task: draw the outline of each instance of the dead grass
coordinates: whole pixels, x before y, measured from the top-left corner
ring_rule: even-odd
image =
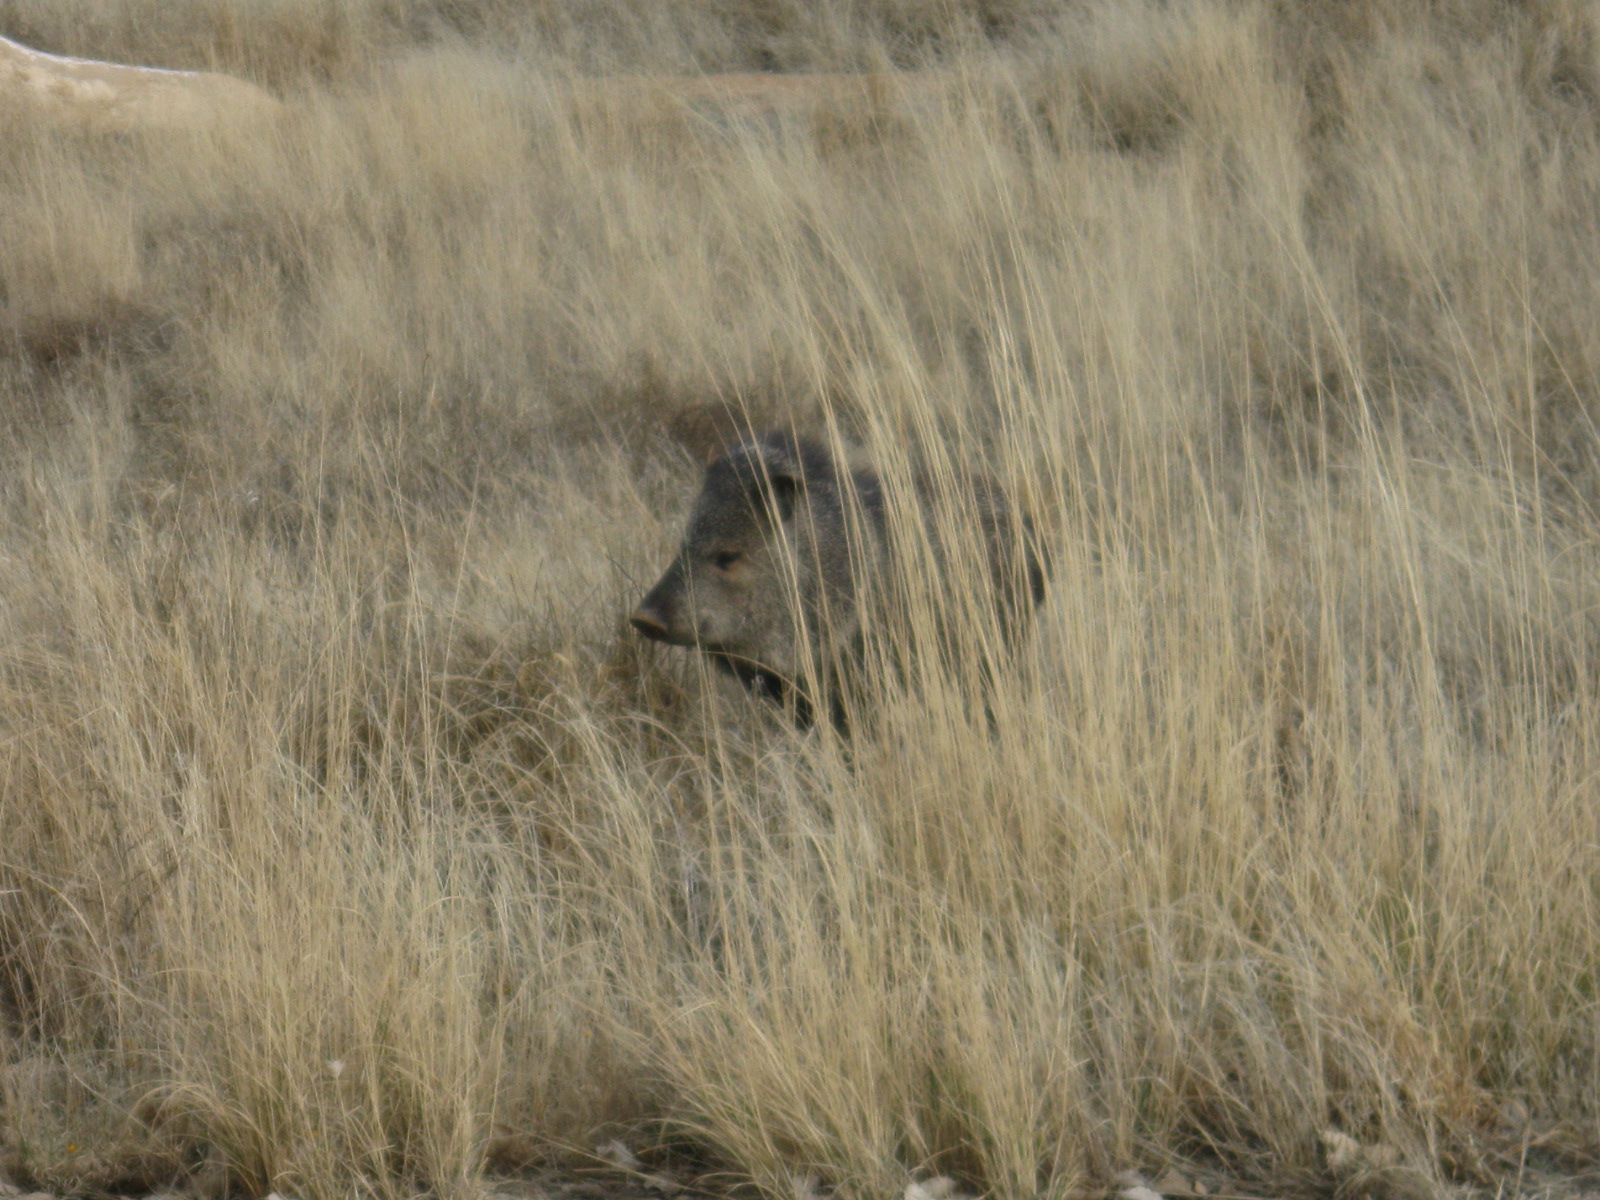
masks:
[[[1246,5],[930,6],[574,5],[518,17],[511,6],[139,4],[0,6],[1,31],[52,50],[238,71],[286,89],[278,121],[120,140],[18,129],[0,141],[0,581],[0,1171],[32,1186],[89,1193],[185,1180],[202,1194],[479,1195],[484,1168],[568,1157],[620,1132],[789,1196],[808,1175],[846,1195],[886,1195],[933,1171],[995,1196],[1069,1195],[1124,1170],[1195,1161],[1290,1188],[1325,1185],[1318,1135],[1336,1128],[1441,1178],[1492,1187],[1538,1142],[1549,1165],[1591,1164],[1600,1145],[1597,454],[1600,198],[1593,22],[1579,5]],[[664,562],[704,444],[732,410],[860,439],[894,479],[980,460],[1025,499],[1052,543],[1054,582],[1033,643],[983,711],[981,605],[955,662],[885,654],[878,719],[854,741],[794,732],[680,654],[636,645],[620,619]],[[788,82],[780,103],[722,106],[705,85],[611,108],[585,69],[872,68],[934,59],[942,72],[853,110]],[[937,609],[968,606],[963,573],[911,583],[928,604],[888,638],[929,645]]]

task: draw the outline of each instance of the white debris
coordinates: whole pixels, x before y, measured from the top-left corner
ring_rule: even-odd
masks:
[[[910,1183],[905,1190],[903,1200],[973,1200],[970,1196],[960,1191],[959,1186],[955,1180],[947,1176],[939,1176],[932,1179]]]
[[[636,1171],[642,1167],[641,1162],[628,1146],[619,1139],[612,1139],[596,1147],[596,1155],[612,1165],[625,1170]]]
[[[1137,1172],[1129,1170],[1118,1173],[1113,1179],[1118,1200],[1162,1200],[1161,1194],[1151,1188],[1143,1176]]]

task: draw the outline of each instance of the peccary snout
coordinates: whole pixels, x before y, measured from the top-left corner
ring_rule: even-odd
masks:
[[[675,645],[689,646],[696,644],[695,638],[677,621],[675,615],[679,608],[677,597],[683,590],[681,573],[674,567],[669,570],[630,616],[630,622],[639,633],[649,639]]]
[[[630,617],[630,622],[641,635],[652,640],[673,644],[666,622],[654,607],[643,603]]]

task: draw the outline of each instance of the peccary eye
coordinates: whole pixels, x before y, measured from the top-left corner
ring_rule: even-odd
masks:
[[[713,563],[719,570],[728,570],[742,558],[742,553],[735,551],[722,551],[713,555]]]

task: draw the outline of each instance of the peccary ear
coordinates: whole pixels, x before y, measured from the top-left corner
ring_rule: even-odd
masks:
[[[765,436],[755,446],[753,483],[756,497],[780,523],[790,521],[804,484],[801,456],[792,436],[774,433]]]
[[[758,481],[758,489],[763,493],[770,509],[780,522],[787,522],[792,518],[796,502],[803,488],[803,479],[798,473],[782,468],[769,468]]]

